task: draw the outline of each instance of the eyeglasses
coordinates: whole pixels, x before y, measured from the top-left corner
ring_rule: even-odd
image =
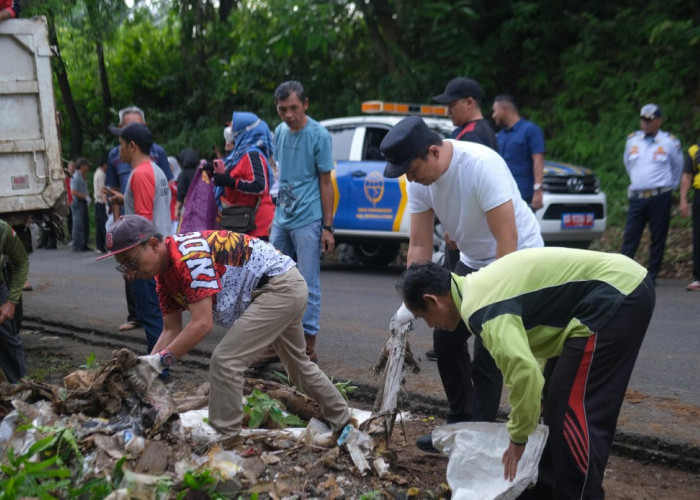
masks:
[[[140,259],[146,245],[141,244],[138,251],[134,257],[116,265],[116,270],[123,274],[130,272],[138,271],[139,263]]]

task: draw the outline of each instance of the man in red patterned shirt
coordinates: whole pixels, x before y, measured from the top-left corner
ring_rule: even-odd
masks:
[[[260,350],[272,343],[293,384],[299,387],[318,403],[324,416],[334,431],[341,430],[351,417],[347,403],[325,374],[307,357],[302,322],[307,300],[307,287],[293,260],[279,252],[269,243],[247,235],[225,231],[206,231],[180,234],[162,238],[151,221],[138,215],[126,215],[116,222],[107,236],[108,256],[115,255],[118,263],[117,269],[131,277],[146,279],[155,277],[164,323],[164,330],[150,355],[143,359],[153,372],[160,373],[196,346],[212,329],[213,323],[230,328],[213,351],[210,363],[210,390],[209,423],[226,438],[239,434],[242,425],[244,372]],[[188,309],[192,320],[183,327],[181,313]]]

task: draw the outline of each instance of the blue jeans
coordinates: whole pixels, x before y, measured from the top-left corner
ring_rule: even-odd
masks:
[[[637,250],[644,228],[648,222],[651,235],[651,243],[649,253],[648,271],[654,281],[659,272],[663,258],[669,225],[672,202],[672,193],[668,191],[647,199],[641,198],[630,198],[626,224],[621,253],[633,259]]]
[[[163,320],[160,308],[156,287],[155,279],[148,280],[140,279],[133,280],[130,284],[134,299],[137,316],[145,331],[147,343],[147,353],[150,354],[158,339],[163,329]]]
[[[281,228],[273,224],[270,234],[270,243],[280,251],[294,259],[297,263],[297,267],[307,284],[308,290],[308,298],[307,307],[302,321],[305,334],[314,336],[318,334],[320,327],[321,290],[320,281],[320,265],[322,224],[320,219],[301,227],[289,230]]]

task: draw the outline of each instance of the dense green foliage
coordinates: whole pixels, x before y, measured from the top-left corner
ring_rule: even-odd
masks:
[[[664,108],[665,128],[679,136],[685,144],[694,141],[700,118],[696,108],[700,99],[700,78],[693,62],[700,40],[700,9],[694,1],[626,0],[617,2],[569,0],[456,0],[452,1],[376,0],[356,3],[337,0],[274,0],[234,1],[190,0],[126,2],[122,0],[26,0],[25,14],[46,14],[55,24],[57,41],[73,99],[57,81],[56,94],[64,120],[62,130],[66,158],[84,154],[97,160],[115,141],[105,129],[117,121],[117,109],[133,104],[143,107],[157,139],[171,155],[184,147],[195,147],[205,156],[222,143],[221,130],[234,108],[256,112],[274,127],[277,122],[272,94],[277,84],[291,78],[304,82],[311,101],[309,114],[319,119],[357,113],[362,100],[385,99],[427,102],[454,76],[465,75],[479,80],[485,91],[484,114],[490,116],[490,98],[499,93],[511,93],[520,102],[523,114],[542,126],[547,137],[547,157],[594,167],[609,195],[611,216],[618,221],[626,205],[623,193],[627,180],[620,160],[626,135],[638,127],[638,110],[645,102],[655,102]]]

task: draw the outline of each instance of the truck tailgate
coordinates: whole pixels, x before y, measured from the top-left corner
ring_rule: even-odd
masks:
[[[0,217],[14,213],[46,210],[65,204],[65,178],[61,164],[60,145],[57,127],[50,60],[51,52],[48,42],[46,21],[42,16],[29,19],[20,19],[0,23],[0,82]]]

